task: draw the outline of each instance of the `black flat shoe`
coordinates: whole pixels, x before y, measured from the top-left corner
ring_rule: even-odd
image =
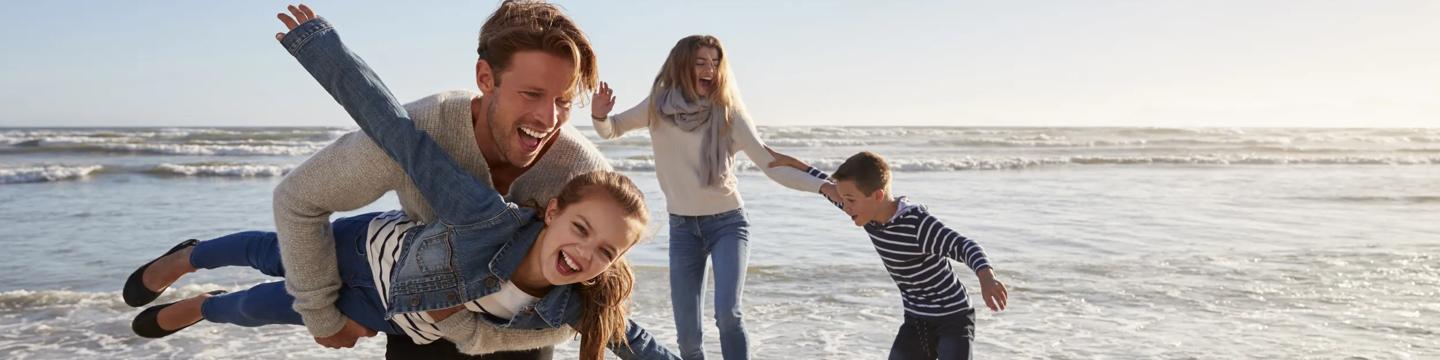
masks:
[[[132,307],[139,307],[148,304],[156,299],[165,289],[163,288],[159,291],[153,291],[145,287],[143,281],[143,275],[148,267],[160,258],[171,254],[181,250],[187,247],[195,246],[199,242],[193,238],[180,243],[161,256],[156,258],[141,266],[130,275],[125,284],[122,292],[122,296],[127,304]]]
[[[170,330],[166,330],[160,327],[158,323],[158,315],[161,310],[174,304],[174,302],[147,308],[134,318],[132,325],[132,329],[137,335],[147,338],[162,338],[189,327],[199,322],[199,320],[176,329]],[[223,290],[216,290],[208,293],[212,296],[220,295],[227,292]]]

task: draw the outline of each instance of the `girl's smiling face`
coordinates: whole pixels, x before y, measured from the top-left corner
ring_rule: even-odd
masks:
[[[637,243],[646,226],[644,221],[627,215],[617,201],[600,191],[591,191],[582,200],[567,205],[560,209],[555,199],[551,201],[545,212],[546,228],[535,245],[542,255],[541,272],[547,282],[552,285],[568,285],[593,279],[611,266]]]

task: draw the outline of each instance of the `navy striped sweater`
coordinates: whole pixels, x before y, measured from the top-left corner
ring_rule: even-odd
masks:
[[[881,224],[872,222],[864,226],[885,267],[901,292],[904,308],[910,314],[928,317],[938,317],[962,312],[971,308],[964,285],[958,281],[947,258],[963,262],[974,271],[978,272],[990,266],[984,251],[978,243],[959,234],[946,226],[928,212],[925,206],[911,202],[904,197],[898,197],[896,214],[888,222]],[[818,178],[828,179],[829,175],[812,167],[806,172]],[[828,199],[838,207],[843,207],[839,199]]]

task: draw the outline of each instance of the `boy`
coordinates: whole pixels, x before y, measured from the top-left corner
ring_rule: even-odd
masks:
[[[868,233],[887,270],[899,288],[906,312],[905,319],[892,346],[889,359],[969,359],[974,335],[974,312],[969,303],[963,284],[958,281],[946,258],[961,261],[975,271],[979,279],[982,297],[992,312],[1005,309],[1008,295],[1004,284],[997,280],[982,248],[972,240],[958,234],[938,221],[925,207],[902,196],[894,198],[890,190],[890,170],[884,159],[871,152],[861,152],[847,159],[832,175],[828,175],[798,160],[772,151],[776,159],[770,166],[789,166],[806,171],[813,176],[835,181],[822,186],[821,193],[847,213],[857,226],[862,226]]]

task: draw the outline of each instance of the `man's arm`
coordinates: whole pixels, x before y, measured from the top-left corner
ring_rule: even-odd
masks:
[[[332,213],[357,209],[373,202],[405,180],[401,171],[364,133],[352,132],[341,137],[315,154],[287,175],[274,190],[273,209],[288,292],[295,298],[294,307],[314,337],[329,337],[343,328],[347,320],[334,305],[342,285],[335,255],[335,245],[330,220]]]

